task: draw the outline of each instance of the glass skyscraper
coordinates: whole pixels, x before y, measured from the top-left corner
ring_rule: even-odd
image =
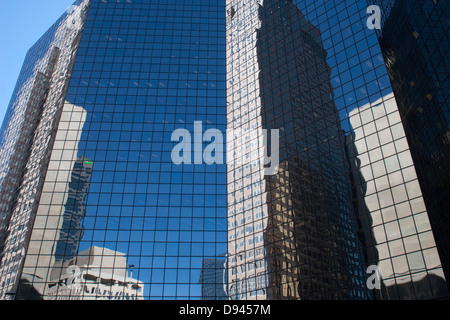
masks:
[[[446,1],[425,1],[385,1],[382,5],[391,13],[386,18],[382,30],[379,34],[381,48],[386,61],[388,71],[404,125],[406,136],[411,149],[414,162],[435,238],[446,278],[450,278],[450,240],[448,236],[450,231],[450,223],[448,214],[450,193],[450,169],[448,160],[450,155],[450,107],[449,103],[450,87],[449,71],[450,67],[449,48],[450,44],[449,33],[450,4]]]
[[[448,22],[449,5],[442,1],[375,1],[380,15],[364,0],[162,0],[78,0],[28,52],[0,133],[0,299],[41,300],[321,300],[422,299],[448,298],[448,202],[445,191],[448,187]],[[429,19],[421,20],[424,11]]]

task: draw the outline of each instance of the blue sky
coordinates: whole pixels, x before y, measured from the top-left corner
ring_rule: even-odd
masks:
[[[4,116],[21,69],[26,54],[28,50],[45,32],[67,9],[76,0],[20,0],[8,1],[2,0],[0,11],[0,126],[3,122]]]

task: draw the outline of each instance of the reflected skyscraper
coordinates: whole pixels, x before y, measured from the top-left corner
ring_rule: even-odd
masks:
[[[66,201],[63,217],[63,222],[61,228],[58,242],[56,246],[55,257],[57,261],[66,260],[70,260],[78,254],[78,247],[83,235],[82,219],[84,218],[86,211],[86,207],[85,202],[90,180],[92,173],[93,162],[84,157],[80,157],[75,162],[71,175],[71,179],[68,188],[68,197]]]
[[[1,298],[9,291],[17,292],[16,299],[40,298],[47,299],[73,297],[73,290],[67,288],[70,272],[80,269],[90,282],[95,275],[102,284],[113,277],[119,286],[128,272],[128,265],[133,265],[133,279],[141,282],[139,296],[154,299],[202,298],[201,274],[208,274],[203,261],[219,258],[226,250],[226,166],[178,165],[171,162],[172,132],[178,128],[189,128],[197,121],[202,121],[206,131],[210,127],[225,131],[226,118],[225,91],[225,3],[221,1],[174,1],[168,2],[136,0],[121,3],[114,1],[89,0],[76,2],[37,43],[29,52],[3,127],[1,148],[3,180],[2,196],[8,201],[2,201],[2,233]],[[104,299],[103,291],[83,292],[75,297]],[[94,252],[94,257],[83,259],[87,252]]]
[[[227,300],[226,287],[227,280],[226,279],[227,276],[226,259],[209,259],[207,258],[203,260],[202,266],[202,270],[200,275],[199,282],[202,287],[202,300]]]
[[[28,52],[0,133],[0,299],[86,300],[165,299],[241,300],[376,299],[434,299],[448,297],[448,220],[445,216],[448,175],[448,101],[446,17],[449,5],[443,1],[378,1],[382,16],[381,31],[368,28],[367,0],[179,0],[167,1],[145,0],[78,0]],[[188,149],[198,159],[206,152],[209,128],[226,135],[227,164],[175,163],[173,133],[179,129],[195,134]],[[216,156],[222,153],[216,136]],[[375,267],[381,278],[370,277]]]
[[[450,278],[450,219],[448,214],[450,207],[449,203],[450,193],[450,168],[449,164],[450,150],[450,107],[449,103],[450,87],[449,71],[450,67],[449,51],[450,13],[450,4],[446,1],[437,1],[431,2],[422,0],[413,2],[400,0],[396,1],[374,1],[389,13],[384,16],[382,29],[379,33],[380,44],[395,95],[416,170],[440,257],[446,277]]]

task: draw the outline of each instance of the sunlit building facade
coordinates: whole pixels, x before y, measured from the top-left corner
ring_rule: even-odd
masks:
[[[44,182],[55,141],[55,133],[58,127],[65,96],[80,39],[80,27],[86,17],[87,1],[78,1],[76,9],[63,15],[37,43],[29,50],[3,124],[0,141],[1,157],[1,196],[0,285],[0,297],[4,297],[8,291],[17,291],[17,285],[23,272],[24,261],[29,255],[28,247],[31,233],[34,229],[35,216],[40,204]]]
[[[301,11],[291,1],[230,1],[227,6],[228,18],[227,39],[228,93],[228,129],[238,132],[229,143],[228,150],[239,156],[228,168],[229,208],[229,279],[230,297],[238,299],[367,299],[372,296],[366,286],[363,250],[357,235],[358,228],[354,209],[345,151],[345,138],[334,101],[330,82],[331,70],[326,60],[327,52],[323,49],[319,30],[307,21]],[[268,171],[265,167],[264,154],[274,152],[276,140],[263,138],[263,129],[271,131],[279,130],[278,145],[279,166]]]
[[[350,114],[350,121],[354,129],[348,137],[349,159],[351,159],[352,177],[355,193],[357,211],[361,226],[368,264],[377,266],[382,278],[380,290],[375,290],[376,298],[389,300],[396,299],[432,299],[445,297],[447,293],[445,277],[423,196],[395,99],[392,93],[373,103],[354,110]]]

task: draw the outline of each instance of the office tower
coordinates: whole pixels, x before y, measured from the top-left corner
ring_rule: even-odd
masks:
[[[127,260],[125,254],[113,251],[105,248],[92,247],[80,253],[75,257],[64,262],[59,261],[50,272],[47,297],[47,300],[143,300],[144,284],[140,281],[133,278],[133,266],[127,265]]]
[[[120,284],[133,264],[133,278],[142,290],[138,296],[147,299],[200,299],[202,295],[201,273],[206,274],[204,259],[219,259],[226,250],[226,167],[201,164],[173,164],[170,153],[175,144],[171,139],[172,133],[179,128],[193,131],[194,121],[200,121],[204,130],[214,128],[225,132],[226,118],[225,85],[225,3],[221,1],[172,1],[168,2],[141,0],[124,2],[93,0],[76,2],[29,52],[3,127],[1,145],[3,181],[2,193],[11,202],[2,202],[2,212],[12,213],[2,224],[6,234],[1,271],[1,296],[13,291],[16,299],[64,299],[78,296],[67,287],[67,280],[77,268],[88,277],[80,284],[89,283],[96,274],[103,284],[111,274]],[[134,288],[120,287],[113,289],[126,296]],[[82,296],[87,299],[100,293],[87,291]],[[215,273],[218,266],[211,265]]]
[[[229,241],[229,296],[236,299],[305,299],[334,298],[341,299],[372,298],[365,290],[370,286],[375,299],[434,299],[448,296],[445,277],[411,154],[387,70],[375,31],[371,26],[366,1],[273,1],[253,2],[229,1],[228,6],[228,83],[229,127],[249,133],[242,138],[232,134],[229,151],[244,155],[229,168]],[[264,176],[265,153],[273,141],[265,141],[261,129],[280,129],[278,174]],[[371,269],[382,277],[373,283],[364,283],[365,276]],[[355,214],[360,228],[356,239]],[[347,193],[353,189],[353,198]]]
[[[2,126],[0,142],[1,158],[1,186],[0,196],[1,200],[0,281],[0,297],[4,298],[6,291],[15,291],[22,269],[36,213],[38,208],[48,164],[54,143],[54,134],[57,128],[70,75],[80,38],[80,26],[85,17],[86,2],[78,1],[76,9],[64,15],[28,52]],[[72,24],[67,23],[70,15]]]
[[[449,77],[450,62],[449,57],[449,32],[450,4],[446,1],[381,1],[376,1],[386,14],[383,18],[382,30],[378,33],[381,47],[397,102],[419,181],[442,265],[446,278],[450,278],[450,221],[448,216],[450,192],[450,179],[449,158],[450,154],[449,107],[450,82]]]
[[[435,231],[431,224],[432,210],[424,203],[426,198],[414,158],[415,149],[410,147],[407,129],[402,118],[401,104],[396,91],[396,79],[388,76],[390,61],[383,59],[383,45],[378,42],[376,26],[376,15],[365,1],[294,1],[310,22],[318,27],[322,34],[323,45],[328,54],[327,60],[332,70],[331,80],[334,90],[334,100],[341,115],[342,127],[346,132],[348,143],[347,147],[354,193],[354,202],[361,230],[360,235],[363,243],[367,264],[378,267],[381,277],[381,289],[372,290],[376,299],[428,299],[448,297],[448,292],[445,288],[446,277],[443,273],[443,265],[437,253],[439,247]],[[393,1],[374,1],[380,5],[381,26],[386,27],[382,22],[387,20],[391,9],[387,4]],[[401,24],[405,19],[393,19]],[[436,1],[431,7],[439,8]],[[404,62],[413,68],[414,63]],[[441,18],[433,20],[446,21]],[[430,1],[426,6],[430,9]]]
[[[229,189],[229,233],[229,296],[239,299],[366,299],[372,297],[366,288],[364,259],[361,245],[357,236],[357,223],[351,196],[351,188],[345,151],[345,137],[342,131],[338,111],[334,103],[330,80],[331,70],[326,60],[327,52],[323,49],[320,31],[307,21],[299,9],[290,1],[228,1],[228,39],[229,44],[227,59],[229,83],[228,90],[228,128],[245,134],[243,138],[237,133],[228,147],[238,149],[231,151],[239,155],[228,171]],[[262,129],[273,131],[279,128],[279,168],[272,173],[264,169],[264,152],[274,152],[274,141],[261,139]]]

